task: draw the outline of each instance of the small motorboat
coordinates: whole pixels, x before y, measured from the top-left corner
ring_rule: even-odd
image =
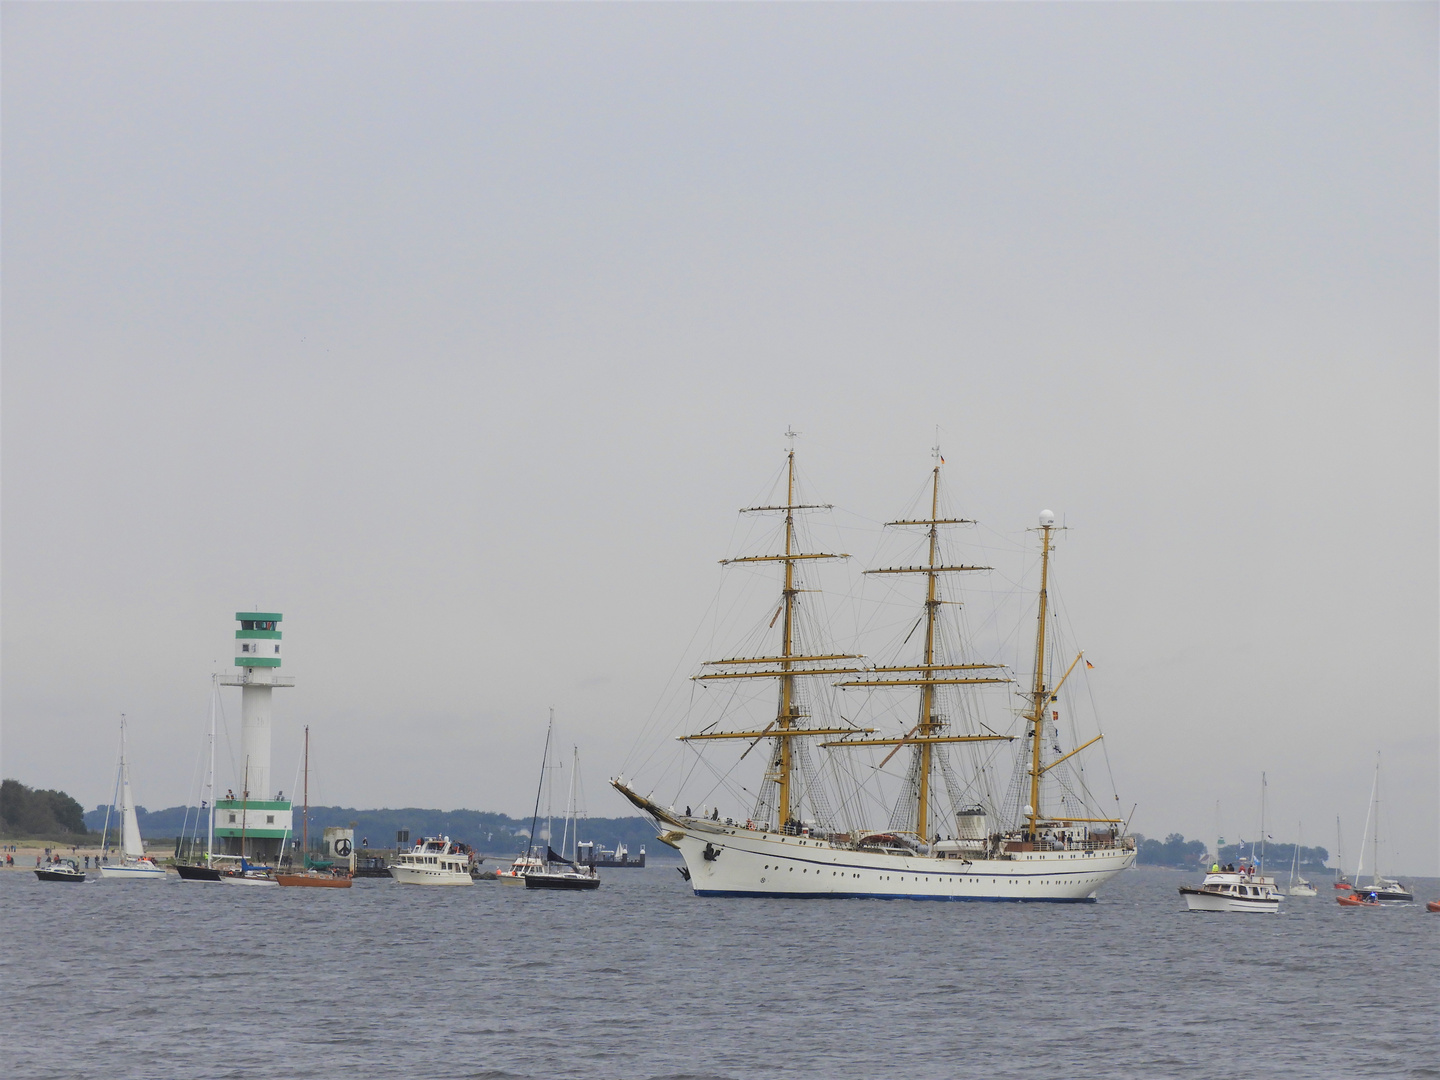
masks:
[[[60,863],[48,863],[36,868],[34,872],[39,880],[45,881],[84,882],[87,878],[85,871],[80,868],[74,859],[68,859]]]
[[[529,873],[544,870],[544,862],[538,858],[527,855],[521,855],[515,859],[508,868],[500,869],[495,872],[496,880],[503,883],[523,884],[524,879]]]
[[[1256,868],[1242,865],[1238,871],[1224,871],[1208,873],[1200,886],[1181,886],[1179,890],[1191,911],[1279,913],[1282,896],[1273,879],[1261,875]]]
[[[238,868],[221,870],[221,881],[225,884],[255,886],[274,886],[278,884],[272,868],[266,866],[251,864],[242,855]]]
[[[1427,912],[1440,913],[1440,900],[1435,900],[1427,902],[1426,907]]]
[[[1380,901],[1369,896],[1356,893],[1351,893],[1347,895],[1337,896],[1337,903],[1346,907],[1367,906],[1380,907]]]

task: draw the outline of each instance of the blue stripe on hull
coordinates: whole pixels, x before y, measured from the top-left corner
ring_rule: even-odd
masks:
[[[1049,897],[1036,898],[981,896],[941,896],[916,894],[844,893],[804,893],[734,890],[707,890],[695,889],[693,894],[703,897],[738,897],[804,899],[840,899],[923,900],[969,902],[1058,903],[1096,903],[1096,898],[1092,896],[1075,898]]]

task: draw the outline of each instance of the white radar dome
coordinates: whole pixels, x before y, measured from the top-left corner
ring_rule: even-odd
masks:
[[[1034,812],[1033,808],[1030,804],[1026,804],[1023,809],[1023,814],[1026,816],[1031,816]]]
[[[1047,509],[1041,511],[1039,519],[1041,526],[1053,526],[1055,518],[1053,512]]]

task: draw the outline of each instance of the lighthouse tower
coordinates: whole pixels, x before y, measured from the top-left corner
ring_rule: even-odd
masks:
[[[280,613],[236,612],[240,627],[236,632],[234,670],[220,677],[221,684],[241,687],[241,758],[236,762],[238,787],[216,802],[216,834],[218,853],[243,854],[256,860],[277,856],[282,843],[291,828],[291,803],[271,785],[271,699],[274,688],[294,686],[294,679],[280,675],[282,632],[277,628],[283,617]]]

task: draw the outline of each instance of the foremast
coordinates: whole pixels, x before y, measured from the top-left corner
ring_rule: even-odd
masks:
[[[919,687],[920,695],[917,722],[910,732],[898,739],[850,739],[821,745],[831,748],[855,746],[894,746],[881,767],[904,746],[915,747],[917,785],[913,833],[927,841],[932,835],[933,780],[936,744],[1011,740],[1009,736],[946,735],[946,720],[937,710],[937,687],[948,685],[980,685],[1010,682],[1008,678],[997,676],[971,676],[956,673],[1000,669],[1002,664],[937,664],[937,632],[940,609],[947,602],[941,598],[940,574],[983,571],[991,567],[942,564],[939,527],[974,524],[972,519],[939,517],[940,475],[944,462],[937,445],[934,450],[930,518],[887,522],[886,527],[925,527],[928,539],[928,557],[925,566],[880,568],[864,571],[868,574],[924,574],[927,583],[923,617],[925,628],[923,661],[921,665],[873,667],[860,678],[835,684],[843,688],[870,687]]]
[[[796,577],[796,562],[811,560],[847,559],[850,555],[801,552],[795,525],[795,512],[830,509],[830,504],[801,504],[796,502],[795,454],[793,442],[796,432],[787,431],[786,498],[784,505],[742,508],[741,513],[784,512],[783,552],[721,560],[721,565],[780,561],[784,567],[781,600],[775,618],[782,621],[779,655],[772,656],[740,657],[705,662],[704,666],[725,669],[692,676],[695,681],[774,678],[778,680],[777,716],[760,731],[709,732],[681,737],[681,741],[744,739],[757,743],[762,739],[773,740],[773,749],[765,778],[776,785],[775,809],[782,829],[795,820],[798,809],[795,756],[792,744],[794,738],[850,734],[871,729],[805,727],[796,692],[796,678],[856,674],[860,668],[828,666],[834,663],[863,659],[857,654],[809,654],[796,651],[796,605],[800,589]],[[827,666],[808,666],[818,662]]]

